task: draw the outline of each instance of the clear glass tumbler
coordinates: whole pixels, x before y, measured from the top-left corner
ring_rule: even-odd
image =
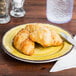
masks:
[[[0,0],[0,24],[8,23],[10,21],[9,10],[9,6],[10,0]]]
[[[56,23],[60,24],[69,22],[72,18],[73,6],[73,0],[47,0],[47,6],[46,11],[47,19],[52,22],[55,23]]]
[[[25,10],[23,9],[24,1],[26,0],[12,0],[12,8],[11,13],[10,11],[11,16],[18,17],[23,17],[25,14]]]

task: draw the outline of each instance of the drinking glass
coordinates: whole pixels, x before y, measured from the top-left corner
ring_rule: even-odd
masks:
[[[10,11],[11,16],[18,17],[23,17],[25,14],[25,9],[24,11],[23,7],[25,0],[12,0],[12,8],[11,13]]]
[[[9,6],[10,0],[0,0],[0,24],[8,23],[10,21],[9,10]]]
[[[47,9],[46,13],[47,17],[48,20],[54,23],[56,23],[60,24],[69,22],[72,18],[73,6],[73,0],[47,0]]]

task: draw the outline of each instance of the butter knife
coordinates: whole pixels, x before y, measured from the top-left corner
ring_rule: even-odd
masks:
[[[59,33],[61,37],[65,39],[66,41],[75,46],[76,46],[76,41],[70,36],[69,36],[66,34],[62,32],[60,33]]]

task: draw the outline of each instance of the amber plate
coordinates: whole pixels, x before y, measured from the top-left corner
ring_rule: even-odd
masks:
[[[7,32],[5,34],[3,37],[2,43],[4,51],[9,55],[14,58],[21,61],[33,63],[44,63],[51,62],[55,61],[64,56],[70,52],[73,46],[67,42],[65,40],[64,42],[61,46],[51,47],[43,48],[42,46],[38,45],[36,45],[35,52],[32,56],[28,56],[21,53],[16,49],[14,47],[12,44],[14,36],[18,33],[16,32],[20,32],[18,31],[21,30],[21,29],[27,27],[25,26],[29,24],[22,24],[24,25],[20,25],[15,27],[11,29]],[[42,26],[46,26],[50,28],[50,31],[52,29],[56,31],[57,31],[57,33],[63,32],[69,36],[72,36],[70,33],[63,29],[54,25],[50,24],[36,23],[29,23],[32,24],[37,24]]]

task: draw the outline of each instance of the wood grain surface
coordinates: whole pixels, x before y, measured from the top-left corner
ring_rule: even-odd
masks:
[[[17,60],[12,58],[6,54],[2,48],[1,49],[2,43],[2,38],[5,33],[5,32],[14,27],[22,24],[37,22],[42,23],[48,23],[52,24],[54,23],[49,22],[46,17],[46,0],[25,0],[24,9],[26,10],[26,14],[25,16],[21,18],[17,18],[11,17],[11,21],[9,23],[5,24],[1,25],[3,24],[0,24],[0,76],[76,76],[76,68],[74,68],[67,70],[59,72],[53,73],[49,73],[50,68],[51,69],[55,62],[42,64],[35,64],[23,62]],[[76,0],[74,0],[74,7],[73,16],[72,20],[68,23],[64,24],[54,24],[56,25],[62,27],[62,28],[67,30],[68,31],[72,33],[72,35],[75,35],[76,33]]]

